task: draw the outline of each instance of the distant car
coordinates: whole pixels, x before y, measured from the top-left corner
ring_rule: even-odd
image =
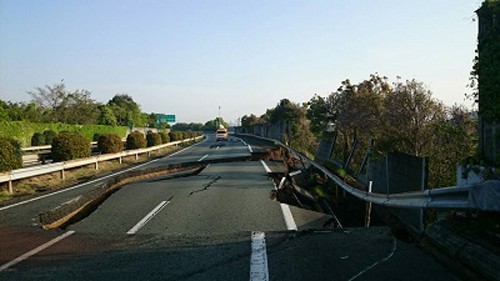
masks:
[[[228,130],[222,127],[216,131],[216,140],[219,141],[227,141],[228,139]]]

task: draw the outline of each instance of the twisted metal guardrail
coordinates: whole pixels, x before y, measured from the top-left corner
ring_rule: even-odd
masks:
[[[459,209],[471,209],[475,210],[500,212],[500,181],[491,180],[478,184],[463,186],[454,186],[431,189],[427,189],[423,191],[418,191],[390,194],[386,194],[364,191],[349,185],[339,177],[318,163],[308,158],[292,148],[276,140],[258,136],[246,134],[238,134],[273,142],[306,160],[317,169],[323,173],[340,187],[348,193],[362,200],[380,205],[393,207],[412,208],[436,208]]]

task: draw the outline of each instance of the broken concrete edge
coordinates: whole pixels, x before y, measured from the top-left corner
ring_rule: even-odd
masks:
[[[489,249],[476,244],[458,235],[444,226],[438,223],[434,223],[426,228],[423,239],[423,246],[431,250],[435,249],[438,251],[432,251],[436,257],[448,265],[453,266],[458,273],[464,274],[473,279],[482,278],[485,280],[500,280],[500,256]]]
[[[176,164],[151,168],[143,170],[131,171],[114,177],[110,179],[102,185],[82,195],[80,195],[75,199],[56,208],[39,214],[39,219],[43,229],[49,230],[63,226],[73,218],[82,213],[90,213],[92,208],[95,208],[96,202],[103,201],[111,194],[119,189],[124,185],[134,182],[142,181],[148,179],[188,171],[191,176],[197,174],[206,167],[206,164],[194,163],[188,163]]]

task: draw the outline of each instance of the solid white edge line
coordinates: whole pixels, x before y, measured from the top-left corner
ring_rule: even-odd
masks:
[[[251,235],[251,248],[250,271],[250,281],[254,281],[261,280],[268,281],[269,279],[268,263],[267,256],[265,238],[265,233],[258,231],[253,231]]]
[[[210,155],[207,155],[209,154],[205,155],[199,159],[198,158],[197,162],[201,162],[202,161]]]
[[[293,216],[289,207],[289,205],[282,203],[280,203],[280,204],[285,221],[286,225],[288,230],[297,231],[298,229],[293,217]]]
[[[289,207],[289,205],[282,203],[280,203],[281,208],[282,212],[287,228],[287,230],[290,230],[297,231],[298,229],[293,217],[293,216]],[[268,174],[272,171],[271,170],[267,164],[262,160],[261,159],[261,163]],[[277,188],[275,184],[275,188],[277,191]]]
[[[55,244],[69,236],[75,233],[75,231],[71,230],[72,231],[68,231],[61,235],[45,243],[26,253],[5,264],[1,266],[0,267],[0,272],[1,272],[16,264],[25,260],[34,255]]]
[[[114,173],[103,177],[98,179],[93,180],[74,186],[64,189],[47,194],[16,203],[2,207],[0,207],[0,211],[6,210],[15,207],[29,203],[49,197],[79,188],[83,187],[83,186],[95,183],[109,178],[129,171],[145,166],[160,160],[161,158],[157,159],[154,159],[145,163]],[[183,149],[167,156],[164,158],[168,158],[174,156],[202,143],[204,141],[197,143]]]
[[[150,221],[153,217],[159,213],[170,201],[163,201],[151,211],[133,227],[127,232],[128,235],[132,235],[134,234]]]
[[[108,175],[98,179],[93,180],[74,186],[37,197],[6,206],[0,208],[0,212],[1,211],[25,204],[52,196],[69,191],[88,185],[95,183],[120,174],[139,168],[150,164],[155,162],[159,160],[160,159],[155,159],[145,163],[141,164],[118,172],[113,174]]]

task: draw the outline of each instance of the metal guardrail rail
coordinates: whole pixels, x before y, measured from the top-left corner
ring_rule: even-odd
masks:
[[[112,154],[106,154],[80,159],[54,163],[44,165],[18,169],[7,172],[0,173],[0,183],[8,183],[9,191],[12,195],[13,191],[12,182],[14,181],[47,174],[57,172],[61,172],[61,176],[64,180],[64,171],[69,169],[94,164],[97,170],[100,162],[118,159],[121,161],[122,157],[134,156],[138,159],[138,155],[162,149],[163,148],[180,144],[186,142],[197,140],[205,136],[199,136],[199,137],[176,141],[156,146],[134,150],[128,150]]]
[[[333,173],[318,163],[306,157],[297,151],[276,140],[258,136],[246,134],[238,134],[257,138],[273,142],[279,145],[306,160],[314,167],[322,172],[348,193],[362,200],[380,205],[393,207],[412,208],[437,208],[460,209],[470,209],[486,211],[500,211],[500,201],[498,197],[500,194],[500,181],[489,181],[479,184],[464,186],[457,186],[445,187],[434,189],[429,189],[422,191],[406,192],[402,193],[388,194],[377,193],[361,190],[349,185]],[[478,200],[477,197],[482,197],[482,200]],[[496,193],[491,191],[496,189]]]

